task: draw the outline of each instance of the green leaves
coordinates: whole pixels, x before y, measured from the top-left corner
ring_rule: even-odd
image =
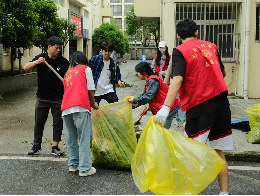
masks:
[[[48,46],[47,43],[48,38],[55,35],[60,37],[63,39],[64,43],[68,43],[69,38],[74,37],[74,33],[72,27],[67,20],[61,19],[58,17],[57,10],[57,6],[53,0],[0,0],[0,42],[5,47],[20,48],[18,47],[27,48],[31,48],[33,45],[39,47],[46,52]]]
[[[1,30],[0,43],[2,43],[4,47],[12,47],[17,48],[19,47],[28,48],[32,47],[33,43],[34,30],[36,29],[36,21],[38,20],[38,16],[34,11],[34,5],[32,4],[32,0],[1,0],[0,12],[1,20]]]
[[[100,27],[95,29],[94,32],[92,41],[93,47],[99,50],[102,42],[108,40],[112,42],[113,42],[115,51],[118,53],[119,53],[122,55],[126,52],[128,52],[130,48],[128,39],[123,34],[121,30],[117,27],[111,24],[107,23],[103,23]]]
[[[148,40],[152,38],[151,36],[155,36],[154,37],[157,42],[158,37],[157,36],[158,26],[157,22],[153,21],[147,21],[137,20],[134,11],[134,7],[132,4],[131,8],[131,12],[127,13],[126,18],[126,25],[127,23],[126,33],[131,36],[136,37],[139,41],[140,39],[145,47],[146,45],[146,40]]]

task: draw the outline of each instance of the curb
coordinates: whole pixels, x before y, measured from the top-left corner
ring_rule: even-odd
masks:
[[[252,151],[224,151],[224,154],[227,161],[236,161],[253,162],[260,162],[260,152]]]

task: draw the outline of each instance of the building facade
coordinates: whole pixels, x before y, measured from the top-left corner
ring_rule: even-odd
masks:
[[[181,20],[187,18],[193,19],[197,25],[199,33],[198,39],[206,40],[215,43],[218,47],[219,51],[227,73],[225,80],[229,90],[229,93],[237,96],[243,96],[245,99],[250,98],[260,98],[260,90],[258,84],[260,80],[258,74],[260,71],[260,60],[257,53],[260,49],[260,32],[259,28],[260,22],[260,0],[234,0],[230,1],[226,0],[210,0],[206,1],[202,0],[191,0],[187,1],[179,0],[135,0],[134,5],[136,17],[145,20],[154,20],[160,22],[160,40],[165,40],[171,50],[175,47],[180,44],[176,37],[176,24]]]
[[[126,29],[126,25],[125,18],[127,13],[131,11],[131,7],[134,3],[134,0],[110,0],[110,5],[113,11],[113,17],[115,20],[119,25],[121,30],[124,31]]]
[[[75,32],[76,36],[75,38],[70,40],[64,49],[65,49],[64,57],[69,60],[73,52],[78,50],[84,52],[88,58],[92,58],[92,36],[95,28],[99,27],[102,23],[106,22],[110,22],[110,18],[112,17],[112,10],[110,7],[109,0],[55,0],[56,4],[58,8],[58,17],[66,19],[71,22],[76,24],[77,28]],[[7,47],[7,50],[0,46],[0,71],[8,71],[11,69],[10,56],[10,51]],[[36,47],[32,47],[34,48],[23,50],[23,56],[21,60],[23,66],[27,62],[31,60],[35,56],[41,53],[41,49]],[[19,63],[17,59],[14,63],[14,69],[19,69]]]

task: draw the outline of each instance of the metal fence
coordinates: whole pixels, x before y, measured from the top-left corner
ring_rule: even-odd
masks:
[[[218,47],[222,62],[239,62],[240,36],[240,32],[238,26],[238,19],[239,21],[241,3],[232,3],[229,2],[225,3],[175,3],[175,14],[176,24],[183,19],[188,18],[192,19],[196,22],[199,32],[198,39],[205,40],[215,43]],[[181,44],[177,39],[176,44],[177,45]]]

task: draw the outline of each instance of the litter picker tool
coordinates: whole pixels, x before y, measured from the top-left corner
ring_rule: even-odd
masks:
[[[124,91],[122,87],[120,87],[121,89],[122,95],[124,100],[125,97],[124,94]]]
[[[54,73],[63,83],[63,78],[54,70],[56,69],[52,69],[54,68],[45,61],[45,63]]]
[[[138,123],[140,123],[138,122],[142,119],[143,115],[145,115],[147,112],[149,108],[149,105],[145,105],[137,120],[134,122],[134,126],[135,125]]]

